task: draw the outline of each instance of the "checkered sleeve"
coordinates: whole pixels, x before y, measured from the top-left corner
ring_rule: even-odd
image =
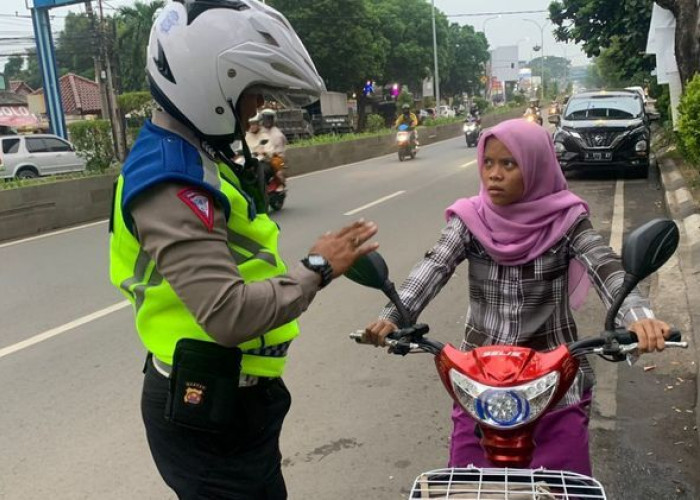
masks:
[[[467,246],[470,240],[468,229],[458,217],[452,217],[444,228],[438,241],[413,268],[408,277],[403,283],[399,291],[399,295],[410,315],[411,321],[415,322],[422,311],[437,294],[451,277],[455,269],[467,257]],[[380,315],[380,319],[388,319],[398,325],[400,316],[394,305],[388,304]]]
[[[622,286],[625,274],[622,266],[620,257],[605,243],[601,235],[594,230],[590,221],[587,217],[579,222],[573,232],[571,240],[571,246],[575,258],[581,262],[586,268],[590,279],[606,308],[610,308],[614,298]],[[647,299],[641,295],[639,289],[635,288],[624,301],[618,313],[616,320],[618,325],[626,327],[638,320],[646,318],[653,318],[654,314]]]

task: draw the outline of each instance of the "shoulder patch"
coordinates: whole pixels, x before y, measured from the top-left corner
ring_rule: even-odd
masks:
[[[202,221],[209,232],[212,232],[214,223],[213,221],[214,209],[212,198],[210,194],[201,189],[193,188],[185,188],[178,192],[178,196],[195,214]]]

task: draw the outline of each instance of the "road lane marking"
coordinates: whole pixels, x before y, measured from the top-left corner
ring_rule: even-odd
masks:
[[[49,330],[17,343],[0,349],[0,358],[4,357],[39,343],[86,324],[123,309],[131,305],[130,301],[123,301],[97,311],[55,328]]]
[[[616,253],[621,254],[623,240],[624,226],[624,181],[619,179],[616,182],[613,205],[613,216],[610,240],[610,246]]]
[[[617,405],[618,364],[601,362],[596,367],[597,381],[595,405],[604,421],[593,424],[613,431],[616,427]],[[617,180],[613,200],[613,213],[609,246],[619,255],[622,247],[624,228],[624,180]]]
[[[357,214],[361,211],[379,204],[389,200],[405,193],[405,191],[398,191],[392,194],[381,198],[372,202],[350,211],[345,213],[344,215],[349,216]]]
[[[461,168],[465,168],[470,166],[476,164],[476,160],[472,160],[472,161],[466,163],[460,166]]]
[[[35,236],[0,244],[0,249],[3,248],[8,247],[41,239],[62,234],[103,224],[108,222],[108,219],[90,223],[78,226],[76,226],[51,232],[45,233]]]

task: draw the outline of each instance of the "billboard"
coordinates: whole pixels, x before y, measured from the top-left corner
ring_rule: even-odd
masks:
[[[532,86],[532,70],[529,68],[523,68],[519,70],[518,79],[518,88],[522,90],[530,90]]]

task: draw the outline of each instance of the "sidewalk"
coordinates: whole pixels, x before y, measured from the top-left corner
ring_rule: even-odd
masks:
[[[668,306],[675,301],[675,309],[686,309],[690,328],[684,337],[692,344],[683,356],[685,363],[692,363],[693,373],[697,381],[698,368],[700,361],[696,339],[696,332],[700,330],[700,259],[700,215],[697,202],[688,186],[680,168],[672,156],[661,153],[657,159],[667,212],[678,224],[681,234],[681,241],[677,255],[677,266],[672,262],[668,267],[678,267],[678,272],[662,269],[661,273],[671,273],[675,276],[663,286],[663,279],[659,279],[658,297],[665,296]],[[696,423],[694,431],[697,439],[697,429],[700,424],[698,402],[700,398],[700,389],[697,389],[694,404]]]

